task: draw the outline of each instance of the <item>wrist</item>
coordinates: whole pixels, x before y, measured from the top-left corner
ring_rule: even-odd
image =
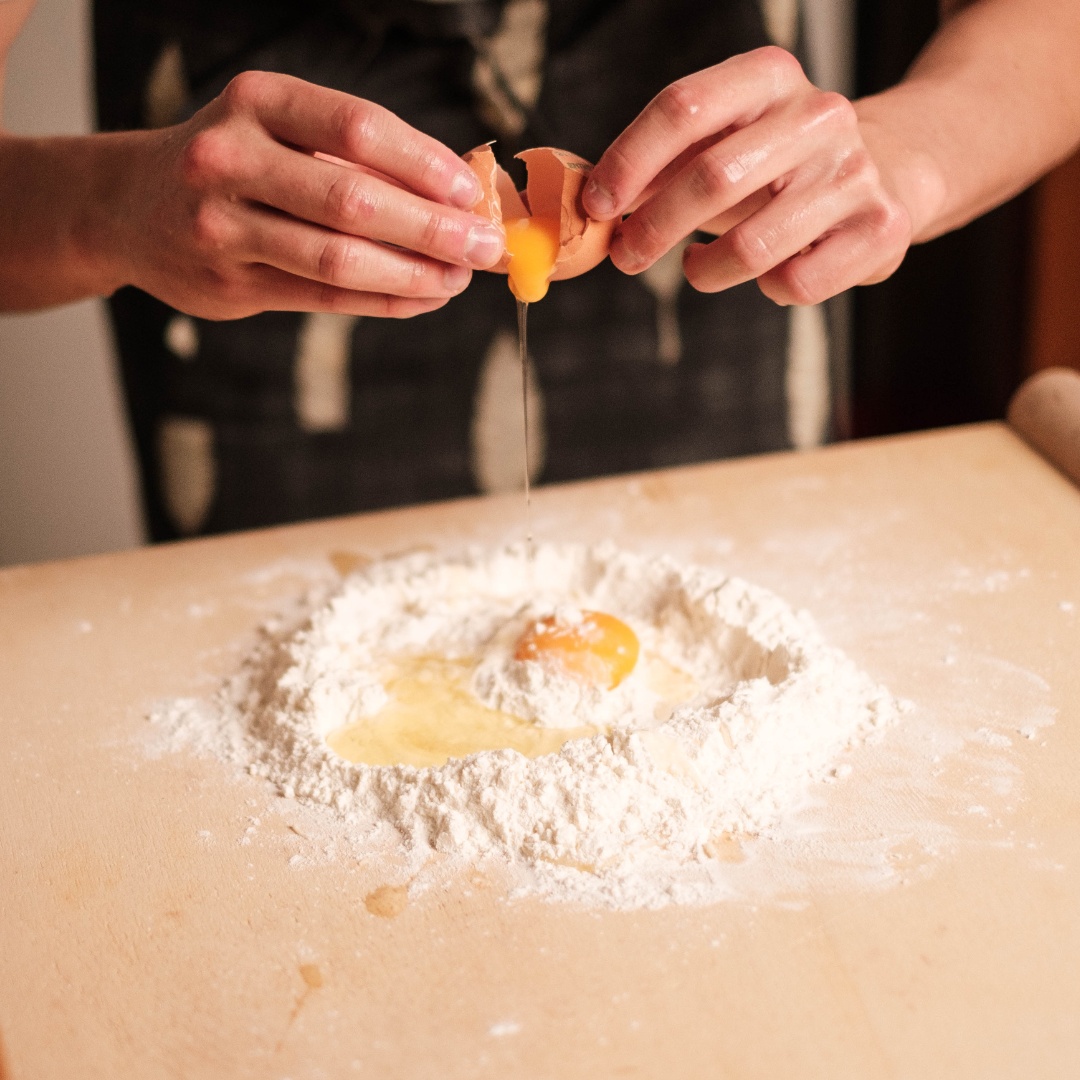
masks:
[[[4,310],[29,310],[74,301],[88,296],[109,294],[124,283],[109,221],[110,188],[108,136],[30,137],[0,133],[0,280],[0,307]]]
[[[907,209],[910,218],[913,243],[931,239],[942,231],[938,224],[945,218],[948,199],[944,170],[930,152],[914,145],[914,140],[905,138],[905,128],[893,115],[891,96],[898,92],[894,90],[884,94],[858,100],[854,104],[863,140],[878,169],[882,186]]]
[[[74,256],[91,282],[94,295],[108,295],[134,280],[133,253],[136,249],[136,234],[142,226],[139,213],[138,178],[147,174],[149,164],[146,153],[149,132],[134,131],[86,136],[77,154],[72,155],[67,181],[80,188],[71,211],[69,239]]]

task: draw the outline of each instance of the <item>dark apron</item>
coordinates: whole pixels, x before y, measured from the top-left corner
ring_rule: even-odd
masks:
[[[268,313],[223,324],[198,320],[199,352],[183,361],[163,347],[162,333],[173,311],[134,289],[121,290],[111,302],[141,462],[152,535],[159,540],[177,535],[164,507],[158,473],[156,430],[162,416],[197,417],[212,426],[216,476],[212,503],[199,531],[210,533],[471,494],[477,491],[470,464],[470,434],[480,365],[495,334],[514,330],[514,305],[504,277],[477,272],[468,290],[437,312],[404,321],[363,318],[352,336],[350,421],[342,431],[307,433],[295,418],[293,369],[302,314]],[[677,302],[683,353],[674,366],[658,358],[656,299],[644,285],[606,263],[579,279],[553,284],[547,298],[529,309],[530,348],[546,406],[546,461],[540,481],[555,482],[782,449],[789,446],[784,380],[788,318],[751,283],[711,296],[683,286]],[[398,28],[366,32],[340,8],[314,5],[221,3],[162,12],[163,36],[181,39],[195,109],[213,97],[235,72],[249,68],[282,71],[376,101],[460,153],[495,136],[478,117],[469,80],[475,54],[465,41],[424,40]],[[651,98],[672,80],[767,42],[756,0],[552,0],[542,88],[533,128],[520,137],[520,145],[554,144],[594,161]],[[99,0],[98,29],[108,29],[110,0]],[[107,85],[125,89],[119,77],[101,88],[103,117],[108,118]],[[503,159],[518,147],[502,143]]]

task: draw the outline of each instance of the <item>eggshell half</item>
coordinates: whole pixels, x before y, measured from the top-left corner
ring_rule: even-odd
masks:
[[[475,148],[463,156],[463,160],[472,168],[480,183],[482,193],[480,201],[472,208],[472,212],[487,218],[505,234],[503,206],[506,205],[506,217],[510,219],[529,216],[528,211],[517,192],[510,177],[498,164],[489,143]],[[497,264],[489,268],[492,272],[507,273],[510,255],[505,253]]]
[[[597,266],[607,255],[616,221],[598,222],[588,217],[582,205],[581,194],[592,166],[588,161],[568,152],[552,148],[535,148],[521,152],[517,157],[525,162],[528,175],[525,199],[516,191],[508,174],[499,166],[489,145],[483,145],[467,153],[463,159],[472,167],[480,182],[483,195],[472,211],[488,218],[501,229],[504,221],[529,216],[544,217],[560,221],[560,246],[551,280],[560,280],[578,276]],[[490,269],[496,272],[507,273],[509,256],[504,255],[500,262]]]

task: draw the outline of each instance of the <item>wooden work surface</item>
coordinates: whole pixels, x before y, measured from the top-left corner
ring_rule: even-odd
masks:
[[[520,536],[520,499],[478,499],[0,572],[0,1030],[4,1080],[395,1077],[994,1078],[1076,1077],[1080,1063],[1080,493],[1002,425],[983,426],[544,490],[534,500],[540,539],[603,539],[717,565],[771,588],[814,614],[828,638],[917,708],[845,781],[820,789],[859,829],[858,790],[877,792],[900,816],[935,818],[948,843],[921,846],[898,827],[888,875],[876,883],[820,869],[760,899],[638,912],[597,911],[510,896],[490,875],[466,874],[377,915],[363,901],[395,868],[341,857],[303,833],[299,808],[217,761],[185,752],[151,754],[149,705],[171,695],[205,695],[235,666],[255,624],[326,568],[332,552],[389,553],[425,543],[448,549]],[[934,799],[901,771],[873,772],[907,723],[939,726],[966,748],[942,754]]]

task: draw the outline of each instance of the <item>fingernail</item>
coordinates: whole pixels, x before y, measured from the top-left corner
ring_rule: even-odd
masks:
[[[449,265],[444,272],[444,282],[447,289],[456,294],[464,290],[471,280],[472,272],[468,267]]]
[[[504,238],[497,228],[491,225],[480,225],[472,228],[467,237],[464,254],[466,261],[477,267],[485,268],[491,266],[500,257],[504,244]]]
[[[615,202],[612,192],[594,179],[589,179],[584,196],[587,211],[602,216],[610,214],[615,210]]]
[[[452,181],[449,192],[449,201],[453,206],[464,209],[468,209],[475,205],[482,195],[478,180],[470,168],[458,172]]]
[[[642,264],[643,260],[627,245],[621,232],[616,232],[610,246],[610,257],[619,269],[626,273],[634,273]]]

